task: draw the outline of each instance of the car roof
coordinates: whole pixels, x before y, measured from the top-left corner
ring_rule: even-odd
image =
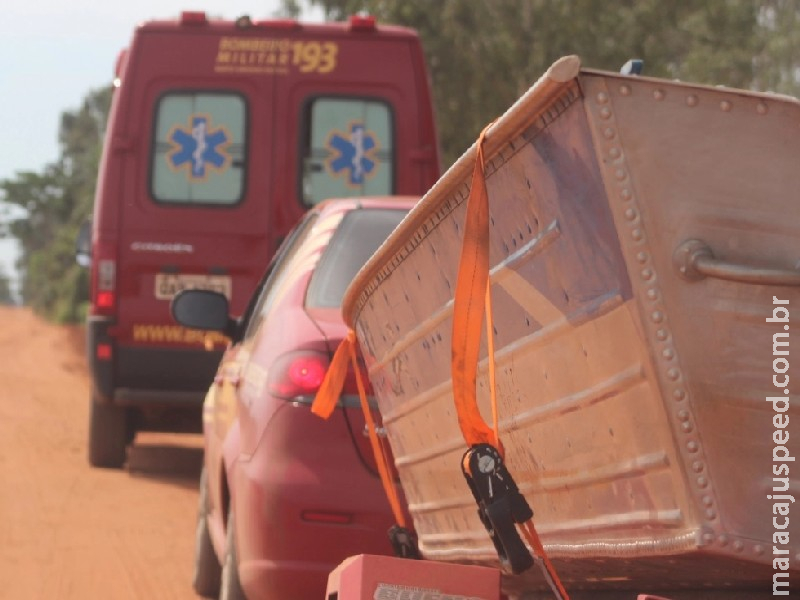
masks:
[[[323,213],[344,210],[349,210],[357,208],[376,208],[399,209],[410,209],[419,202],[422,196],[402,195],[395,195],[393,196],[372,196],[340,198],[332,198],[324,200],[316,205],[315,209]]]

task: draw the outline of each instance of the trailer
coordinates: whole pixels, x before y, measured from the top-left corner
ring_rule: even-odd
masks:
[[[340,567],[328,597],[481,597],[470,575],[454,575],[458,589],[424,583],[429,570],[479,568],[502,574],[497,592],[511,598],[630,599],[659,593],[673,600],[746,599],[790,595],[790,580],[797,581],[800,541],[789,515],[800,487],[795,458],[800,452],[800,436],[790,436],[790,422],[799,420],[797,395],[789,387],[800,371],[789,355],[790,312],[800,301],[800,209],[795,192],[800,188],[800,101],[790,97],[672,81],[582,68],[578,56],[559,59],[435,184],[355,278],[344,299],[343,313],[352,330],[350,354],[360,353],[379,407],[424,562],[400,564],[393,582],[350,587],[356,572],[369,573],[377,558],[363,558]]]

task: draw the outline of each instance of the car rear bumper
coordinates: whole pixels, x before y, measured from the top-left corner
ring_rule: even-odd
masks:
[[[387,531],[395,522],[379,480],[368,472],[361,463],[339,410],[327,422],[313,415],[308,407],[288,402],[277,410],[251,459],[237,461],[234,506],[237,517],[237,544],[243,588],[249,598],[275,597],[318,599],[324,596],[328,573],[347,557],[356,554],[393,554]]]
[[[331,565],[327,563],[317,564],[307,562],[251,560],[241,565],[239,574],[243,589],[246,593],[248,600],[272,600],[276,598],[290,598],[294,600],[318,600],[324,597],[328,576],[331,571],[338,565]]]

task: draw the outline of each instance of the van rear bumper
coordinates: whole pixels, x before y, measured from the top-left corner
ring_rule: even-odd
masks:
[[[87,358],[92,379],[95,401],[128,406],[144,406],[199,409],[211,383],[222,355],[222,351],[207,351],[203,349],[180,347],[172,348],[124,345],[111,335],[112,327],[115,323],[112,318],[91,316],[87,319]],[[96,350],[98,344],[108,344],[111,348],[111,360],[99,359]]]
[[[114,403],[123,406],[154,406],[180,408],[197,406],[201,405],[208,390],[198,391],[154,390],[148,389],[118,388],[113,391]]]

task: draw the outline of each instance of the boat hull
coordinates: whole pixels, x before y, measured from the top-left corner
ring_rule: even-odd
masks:
[[[788,316],[800,302],[798,287],[789,283],[800,258],[800,213],[795,190],[800,189],[800,103],[789,98],[583,70],[574,56],[561,60],[488,130],[484,149],[490,216],[490,281],[499,423],[508,469],[535,512],[534,523],[567,589],[768,589],[775,571],[773,545],[788,553],[793,573],[800,550],[798,534],[784,544],[773,544],[773,494],[800,496],[798,470],[791,461],[772,460],[779,445],[791,458],[800,454],[800,435],[777,444],[775,415],[799,422],[798,397],[777,384],[800,376],[787,354],[774,354],[773,342],[785,342],[782,306]],[[451,345],[453,301],[476,147],[471,147],[435,185],[356,278],[345,297],[344,311],[360,342],[425,559],[495,565],[498,559],[459,468],[466,447],[452,400]],[[478,404],[486,421],[491,418],[486,339],[483,335],[478,372]],[[505,579],[508,591],[536,591],[546,587],[539,571],[533,570]],[[783,464],[787,472],[774,475],[772,467]]]

